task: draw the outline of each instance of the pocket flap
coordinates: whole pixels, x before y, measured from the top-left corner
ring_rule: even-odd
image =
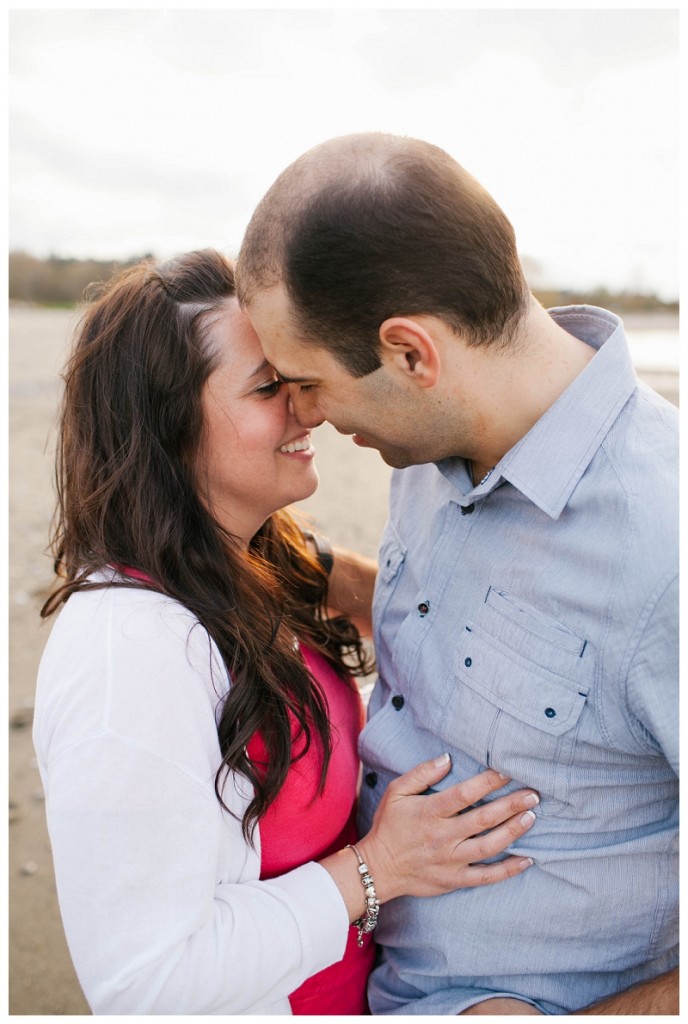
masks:
[[[525,632],[554,645],[578,657],[582,657],[588,641],[579,636],[564,624],[530,605],[522,599],[506,591],[490,586],[484,602],[505,618],[515,623]]]
[[[460,647],[456,654],[456,674],[462,683],[514,718],[551,735],[559,735],[569,730],[577,723],[586,700],[588,690],[572,681],[543,669],[518,657],[507,653],[490,643],[486,634],[482,635],[476,626],[470,625],[465,630]]]

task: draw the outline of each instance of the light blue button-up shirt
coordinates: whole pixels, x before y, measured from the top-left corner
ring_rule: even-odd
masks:
[[[675,409],[636,379],[620,319],[604,310],[582,306],[550,311],[562,327],[599,350],[580,375],[479,486],[473,487],[465,461],[457,458],[394,472],[389,521],[383,538],[374,610],[379,674],[360,748],[364,769],[360,814],[366,831],[388,780],[447,749],[453,768],[441,788],[493,766],[513,779],[504,791],[533,786],[542,796],[534,826],[509,852],[532,857],[535,865],[513,880],[433,898],[400,898],[383,906],[376,935],[385,955],[370,984],[372,1013],[454,1014],[490,995],[523,997],[547,1013],[567,1013],[677,965],[678,613],[678,417]]]

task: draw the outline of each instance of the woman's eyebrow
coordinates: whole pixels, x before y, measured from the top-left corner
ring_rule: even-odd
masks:
[[[262,373],[267,369],[272,369],[271,365],[267,359],[263,359],[260,365],[255,368],[249,375],[248,380],[252,379]]]

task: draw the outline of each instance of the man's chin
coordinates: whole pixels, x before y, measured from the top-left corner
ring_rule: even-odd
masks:
[[[417,464],[418,460],[413,458],[410,454],[404,452],[394,451],[390,452],[382,449],[378,449],[379,454],[385,463],[391,467],[397,469],[407,468],[412,465]]]
[[[398,469],[405,468],[419,463],[425,461],[431,461],[421,459],[406,451],[397,449],[386,449],[354,432],[351,436],[354,443],[359,447],[377,450],[380,456],[386,464],[393,468]]]

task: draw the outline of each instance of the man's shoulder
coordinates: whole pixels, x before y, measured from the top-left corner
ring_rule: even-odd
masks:
[[[645,497],[655,491],[667,496],[678,494],[679,416],[678,409],[641,381],[620,413],[605,439],[604,446],[607,453],[613,460],[617,470],[633,489]]]
[[[656,424],[658,429],[667,431],[669,435],[677,437],[679,428],[679,409],[643,381],[639,381],[637,389],[632,397],[635,399],[635,403],[629,407],[630,414],[641,418],[649,418]]]
[[[648,586],[672,573],[676,568],[679,534],[679,426],[677,409],[642,383],[633,393],[603,441],[598,458],[591,465],[597,500],[604,502],[601,515],[608,515],[607,530],[621,532],[624,538],[623,551],[628,571],[643,579]]]

